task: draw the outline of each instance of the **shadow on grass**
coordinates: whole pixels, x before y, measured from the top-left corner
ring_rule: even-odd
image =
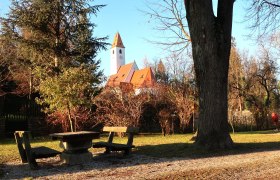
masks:
[[[132,153],[132,155],[124,156],[119,153],[114,153],[110,155],[97,155],[93,157],[92,162],[82,165],[73,165],[71,166],[63,164],[57,159],[52,161],[39,161],[40,169],[33,171],[29,169],[28,164],[23,164],[19,163],[13,164],[5,164],[0,167],[0,178],[9,179],[19,179],[31,177],[33,178],[59,175],[63,174],[84,173],[91,172],[87,174],[87,178],[93,178],[97,175],[101,176],[103,171],[110,171],[113,169],[122,167],[135,166],[143,164],[152,164],[162,162],[170,162],[175,161],[179,158],[183,160],[192,159],[198,159],[210,157],[214,157],[236,155],[240,155],[249,153],[280,150],[280,142],[267,142],[265,143],[236,143],[234,148],[229,150],[210,151],[199,149],[194,145],[190,143],[179,143],[144,146],[137,147]]]
[[[4,139],[0,139],[0,145],[12,145],[16,143],[15,139],[13,138],[6,138]],[[31,139],[33,143],[34,142],[40,142],[51,141],[51,138],[47,136],[42,136],[44,137],[36,137]]]
[[[0,139],[0,146],[1,144],[4,145],[15,144],[15,140],[11,138],[8,138],[4,139]]]
[[[138,147],[136,152],[140,154],[146,155],[159,158],[172,158],[176,157],[181,158],[205,158],[210,157],[230,155],[250,153],[259,152],[269,151],[280,150],[280,142],[266,142],[264,143],[235,143],[233,148],[231,149],[219,150],[211,150],[211,151],[200,148],[191,143],[182,143],[166,144],[146,146],[142,146]]]
[[[271,130],[259,131],[253,131],[239,132],[236,133],[240,134],[252,134],[250,135],[255,134],[275,134],[280,133],[280,131],[278,131],[274,129],[275,130]]]

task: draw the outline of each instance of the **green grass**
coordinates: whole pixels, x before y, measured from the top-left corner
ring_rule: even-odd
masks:
[[[165,136],[165,137],[159,134],[149,135],[139,135],[135,136],[134,141],[135,148],[133,153],[146,155],[156,157],[166,158],[175,157],[192,157],[192,158],[204,156],[220,155],[226,153],[241,153],[249,151],[259,151],[275,149],[280,149],[280,133],[276,133],[273,131],[259,131],[257,132],[246,132],[231,134],[231,136],[236,145],[234,149],[230,150],[210,152],[206,150],[200,149],[193,145],[193,141],[190,141],[192,134],[178,134]],[[12,139],[0,140],[0,164],[18,159],[19,159],[19,154],[14,140]],[[60,150],[59,141],[52,141],[49,137],[40,138],[36,138],[31,140],[32,146],[45,146]],[[127,138],[123,138],[115,137],[114,142],[126,143]],[[100,139],[93,141],[107,141],[105,136]],[[100,149],[93,149],[93,148],[89,150],[92,152],[100,151]]]
[[[178,134],[165,136],[165,137],[159,134],[150,135],[148,134],[135,136],[134,143],[136,147],[133,151],[133,154],[138,155],[145,155],[157,158],[170,158],[174,157],[193,158],[200,158],[212,156],[220,156],[232,154],[239,154],[251,152],[265,151],[280,150],[280,134],[273,131],[257,131],[253,132],[243,132],[232,134],[230,135],[235,143],[235,148],[228,150],[213,151],[209,152],[209,151],[203,149],[199,149],[193,145],[193,141],[190,141],[192,134]],[[0,180],[4,175],[3,167],[2,165],[10,161],[19,160],[19,155],[15,141],[12,139],[6,139],[4,140],[0,140]],[[41,137],[30,140],[33,147],[38,146],[45,146],[53,148],[58,150],[62,150],[59,146],[59,141],[54,141],[47,137]],[[126,143],[127,139],[126,137],[124,138],[115,137],[114,142]],[[100,149],[95,149],[91,148],[90,151],[93,153],[103,151],[105,150]],[[106,141],[107,137],[103,136],[102,135],[101,139],[97,139],[93,141]]]

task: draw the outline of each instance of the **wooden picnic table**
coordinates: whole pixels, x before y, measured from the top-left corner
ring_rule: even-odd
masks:
[[[92,147],[92,141],[93,139],[97,139],[101,136],[99,132],[85,131],[79,131],[77,132],[72,132],[58,133],[50,134],[53,140],[60,140],[60,147],[64,150],[60,156],[62,160],[64,160],[66,164],[81,164],[92,161],[92,153],[91,153],[87,150]]]

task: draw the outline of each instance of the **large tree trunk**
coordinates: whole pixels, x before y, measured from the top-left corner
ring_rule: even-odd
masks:
[[[229,134],[228,113],[228,102],[227,97],[229,58],[230,54],[231,42],[232,12],[233,8],[233,0],[219,0],[218,3],[217,18],[214,14],[212,4],[212,0],[185,0],[185,5],[187,14],[187,18],[191,37],[194,65],[198,87],[199,97],[199,113],[198,132],[196,140],[196,144],[201,145],[207,148],[231,148],[233,143]]]

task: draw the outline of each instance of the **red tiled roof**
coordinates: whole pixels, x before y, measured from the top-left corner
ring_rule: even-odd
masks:
[[[150,67],[146,68],[140,70],[135,70],[135,65],[137,69],[137,66],[134,61],[133,63],[127,64],[120,67],[117,74],[111,75],[108,80],[106,86],[113,87],[120,87],[125,85],[125,87],[129,87],[128,89],[130,89],[129,85],[127,84],[131,84],[134,88],[139,88],[150,87],[154,86],[155,82],[155,78],[151,68]],[[121,83],[127,83],[125,84],[121,85],[123,84]],[[130,75],[131,77],[131,78],[129,77]]]
[[[132,63],[124,65],[119,68],[118,73],[110,76],[108,81],[106,85],[112,87],[119,86],[120,84],[120,82],[125,82],[125,81],[129,74],[133,69],[133,67],[134,63]]]
[[[139,70],[136,70],[134,73],[130,82],[134,85],[135,88],[145,87],[149,87],[153,86],[155,82],[155,78],[153,73],[150,67],[147,68]]]

